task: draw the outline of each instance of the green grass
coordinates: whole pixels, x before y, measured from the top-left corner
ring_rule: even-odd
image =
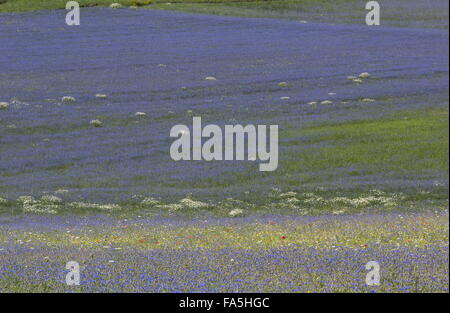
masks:
[[[365,17],[366,13],[364,1],[354,0],[336,0],[332,1],[326,0],[177,0],[173,1],[155,0],[152,9],[175,10],[188,12],[232,16],[274,18],[278,18],[294,20],[305,20],[313,22],[336,23],[355,23],[365,25]],[[382,25],[407,27],[411,26],[415,27],[448,28],[448,8],[443,0],[439,5],[430,6],[420,0],[382,2]],[[407,4],[411,4],[410,8]]]
[[[0,0],[0,12],[20,12],[31,11],[44,10],[61,9],[65,9],[66,4],[69,0]],[[109,6],[112,3],[120,3],[124,6],[129,6],[134,5],[139,6],[146,5],[150,0],[85,0],[77,0],[81,7]]]
[[[295,19],[300,18],[307,13],[317,13],[324,14],[328,13],[364,11],[364,9],[357,0],[338,0],[334,1],[316,0],[258,0],[254,1],[248,0],[211,0],[213,1],[203,0],[198,1],[192,0],[180,0],[174,1],[167,5],[166,1],[156,1],[152,7],[156,9],[171,10],[176,10],[200,13],[223,15],[258,17],[269,17],[288,18]]]
[[[169,8],[178,9],[185,5],[191,6],[194,10],[203,8],[206,9],[221,6],[225,6],[247,8],[259,7],[263,10],[288,10],[294,7],[298,9],[309,9],[314,6],[319,6],[329,8],[335,8],[342,3],[355,2],[357,0],[339,0],[335,1],[315,0],[176,0],[172,1],[162,0],[155,0],[151,1],[147,0],[78,0],[80,7],[108,6],[112,3],[119,3],[125,6],[129,6],[133,5],[142,6],[150,2],[157,8]],[[0,12],[10,12],[29,11],[55,9],[65,9],[66,0],[0,0]]]
[[[382,171],[394,171],[398,172],[411,171],[417,174],[423,174],[430,171],[443,171],[448,172],[448,137],[449,125],[447,108],[437,108],[432,110],[412,112],[401,112],[390,118],[386,119],[354,121],[338,124],[328,124],[302,129],[292,129],[282,135],[287,138],[305,138],[288,142],[291,145],[312,146],[299,152],[291,153],[289,157],[282,161],[281,171],[288,172],[334,170],[341,168],[361,168],[361,172],[356,174],[373,174]],[[313,144],[320,144],[322,148],[314,148]]]
[[[194,183],[194,187],[202,188],[211,186],[224,187],[236,185],[249,185],[263,181],[266,176],[268,185],[283,187],[292,190],[305,188],[305,184],[314,183],[328,183],[344,177],[367,177],[371,175],[380,175],[386,179],[393,178],[407,179],[408,175],[417,180],[417,175],[425,178],[437,175],[448,175],[449,162],[448,158],[449,148],[448,144],[449,134],[449,112],[447,107],[436,107],[432,109],[412,111],[402,111],[388,117],[380,119],[369,119],[309,126],[301,128],[293,127],[280,131],[280,152],[279,165],[277,171],[269,174],[262,172],[256,172],[252,169],[229,177],[224,177],[219,181],[212,179],[199,180]]]

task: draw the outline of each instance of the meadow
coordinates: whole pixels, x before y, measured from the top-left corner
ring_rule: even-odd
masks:
[[[70,219],[62,217],[1,218],[0,239],[2,246],[0,253],[0,290],[10,292],[448,292],[448,213],[392,214],[329,217],[292,217],[268,216],[263,218],[213,219],[190,219],[186,220],[133,218],[120,220],[103,217]],[[67,286],[65,264],[73,259],[80,263],[80,286]],[[380,262],[380,286],[367,286],[365,264],[373,260]]]
[[[448,292],[448,31],[443,20],[449,18],[447,2],[389,1],[385,24],[375,28],[364,25],[364,9],[352,6],[353,1],[194,1],[154,2],[148,7],[129,8],[133,1],[120,1],[125,7],[118,9],[87,6],[108,6],[112,1],[82,1],[82,23],[78,29],[64,24],[63,1],[0,0],[0,107],[0,290],[4,292],[259,292]],[[190,125],[193,116],[201,116],[205,124],[278,124],[280,129],[279,166],[275,172],[260,172],[256,163],[248,161],[228,162],[187,161],[174,163],[169,154],[169,130],[176,124]],[[81,286],[65,286],[66,262],[74,260],[81,264]],[[382,279],[380,286],[365,286],[366,262],[379,261]]]

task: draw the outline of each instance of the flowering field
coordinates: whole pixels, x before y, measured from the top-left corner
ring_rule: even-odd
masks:
[[[39,199],[46,195],[59,197],[66,203],[112,204],[129,208],[149,196],[168,204],[177,203],[190,194],[199,201],[218,203],[228,198],[245,201],[258,208],[274,204],[269,195],[275,187],[284,192],[313,193],[312,198],[346,198],[350,200],[371,197],[370,190],[381,190],[396,199],[395,204],[406,209],[442,206],[448,203],[448,86],[447,30],[379,27],[375,29],[362,25],[333,25],[269,19],[248,19],[145,10],[83,9],[84,25],[76,28],[64,25],[59,11],[0,15],[0,67],[0,101],[9,105],[0,110],[0,197],[8,201],[7,211],[14,207],[23,211],[23,195]],[[170,157],[170,128],[177,124],[191,125],[193,116],[201,116],[203,123],[226,124],[279,124],[279,168],[271,174],[259,172],[256,162],[174,162]],[[317,201],[318,211],[334,211],[330,205]]]
[[[448,29],[437,25],[447,7],[438,0],[424,10],[416,10],[423,20],[395,24],[396,14],[391,13],[386,26],[368,27],[362,21],[349,24],[316,23],[304,19],[298,1],[285,2],[298,9],[287,20],[199,15],[162,10],[95,8],[82,8],[80,27],[65,26],[63,10],[0,14],[0,292],[109,291],[141,292],[218,291],[243,292],[448,292],[448,125]],[[177,124],[191,125],[193,116],[201,116],[205,124],[279,124],[279,166],[275,172],[260,172],[255,161],[172,161],[169,152],[171,127]],[[81,286],[65,285],[66,263],[74,260],[81,265]],[[366,262],[379,261],[382,284],[370,287],[365,284]],[[246,7],[244,15],[252,15],[253,4],[239,4],[233,10]],[[0,10],[13,11],[13,1],[0,2]],[[191,11],[178,2],[173,9]],[[422,1],[409,1],[421,8]],[[272,12],[285,12],[282,6]]]
[[[75,292],[338,292],[448,292],[449,257],[448,244],[448,210],[434,213],[401,215],[397,214],[327,217],[291,217],[269,216],[256,218],[220,219],[114,219],[103,216],[81,217],[67,216],[63,217],[3,218],[0,228],[0,290],[46,292],[60,291]],[[381,275],[380,286],[368,286],[364,283],[367,272],[364,266],[369,261],[379,261]],[[80,265],[80,286],[67,286],[65,264],[70,261],[77,261]]]

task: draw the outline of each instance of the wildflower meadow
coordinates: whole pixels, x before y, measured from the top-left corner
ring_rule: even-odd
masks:
[[[356,293],[449,293],[448,137],[449,133],[448,1],[400,0],[381,2],[380,26],[367,25],[365,3],[353,0],[181,1],[79,1],[80,26],[66,24],[66,1],[0,0],[0,292],[86,292],[177,293],[181,292]],[[245,154],[224,147],[228,127],[239,125],[248,135],[241,133]],[[170,134],[174,126],[186,152],[171,148],[177,138]],[[268,160],[269,151],[274,165],[267,171],[259,170]],[[259,130],[274,124],[270,137]],[[377,275],[370,276],[370,264],[376,264]],[[199,116],[205,128],[194,130]],[[77,279],[67,275],[76,267]]]

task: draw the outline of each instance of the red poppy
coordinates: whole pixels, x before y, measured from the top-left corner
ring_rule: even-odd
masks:
[[[283,236],[280,238],[285,239],[286,239],[286,236]]]

